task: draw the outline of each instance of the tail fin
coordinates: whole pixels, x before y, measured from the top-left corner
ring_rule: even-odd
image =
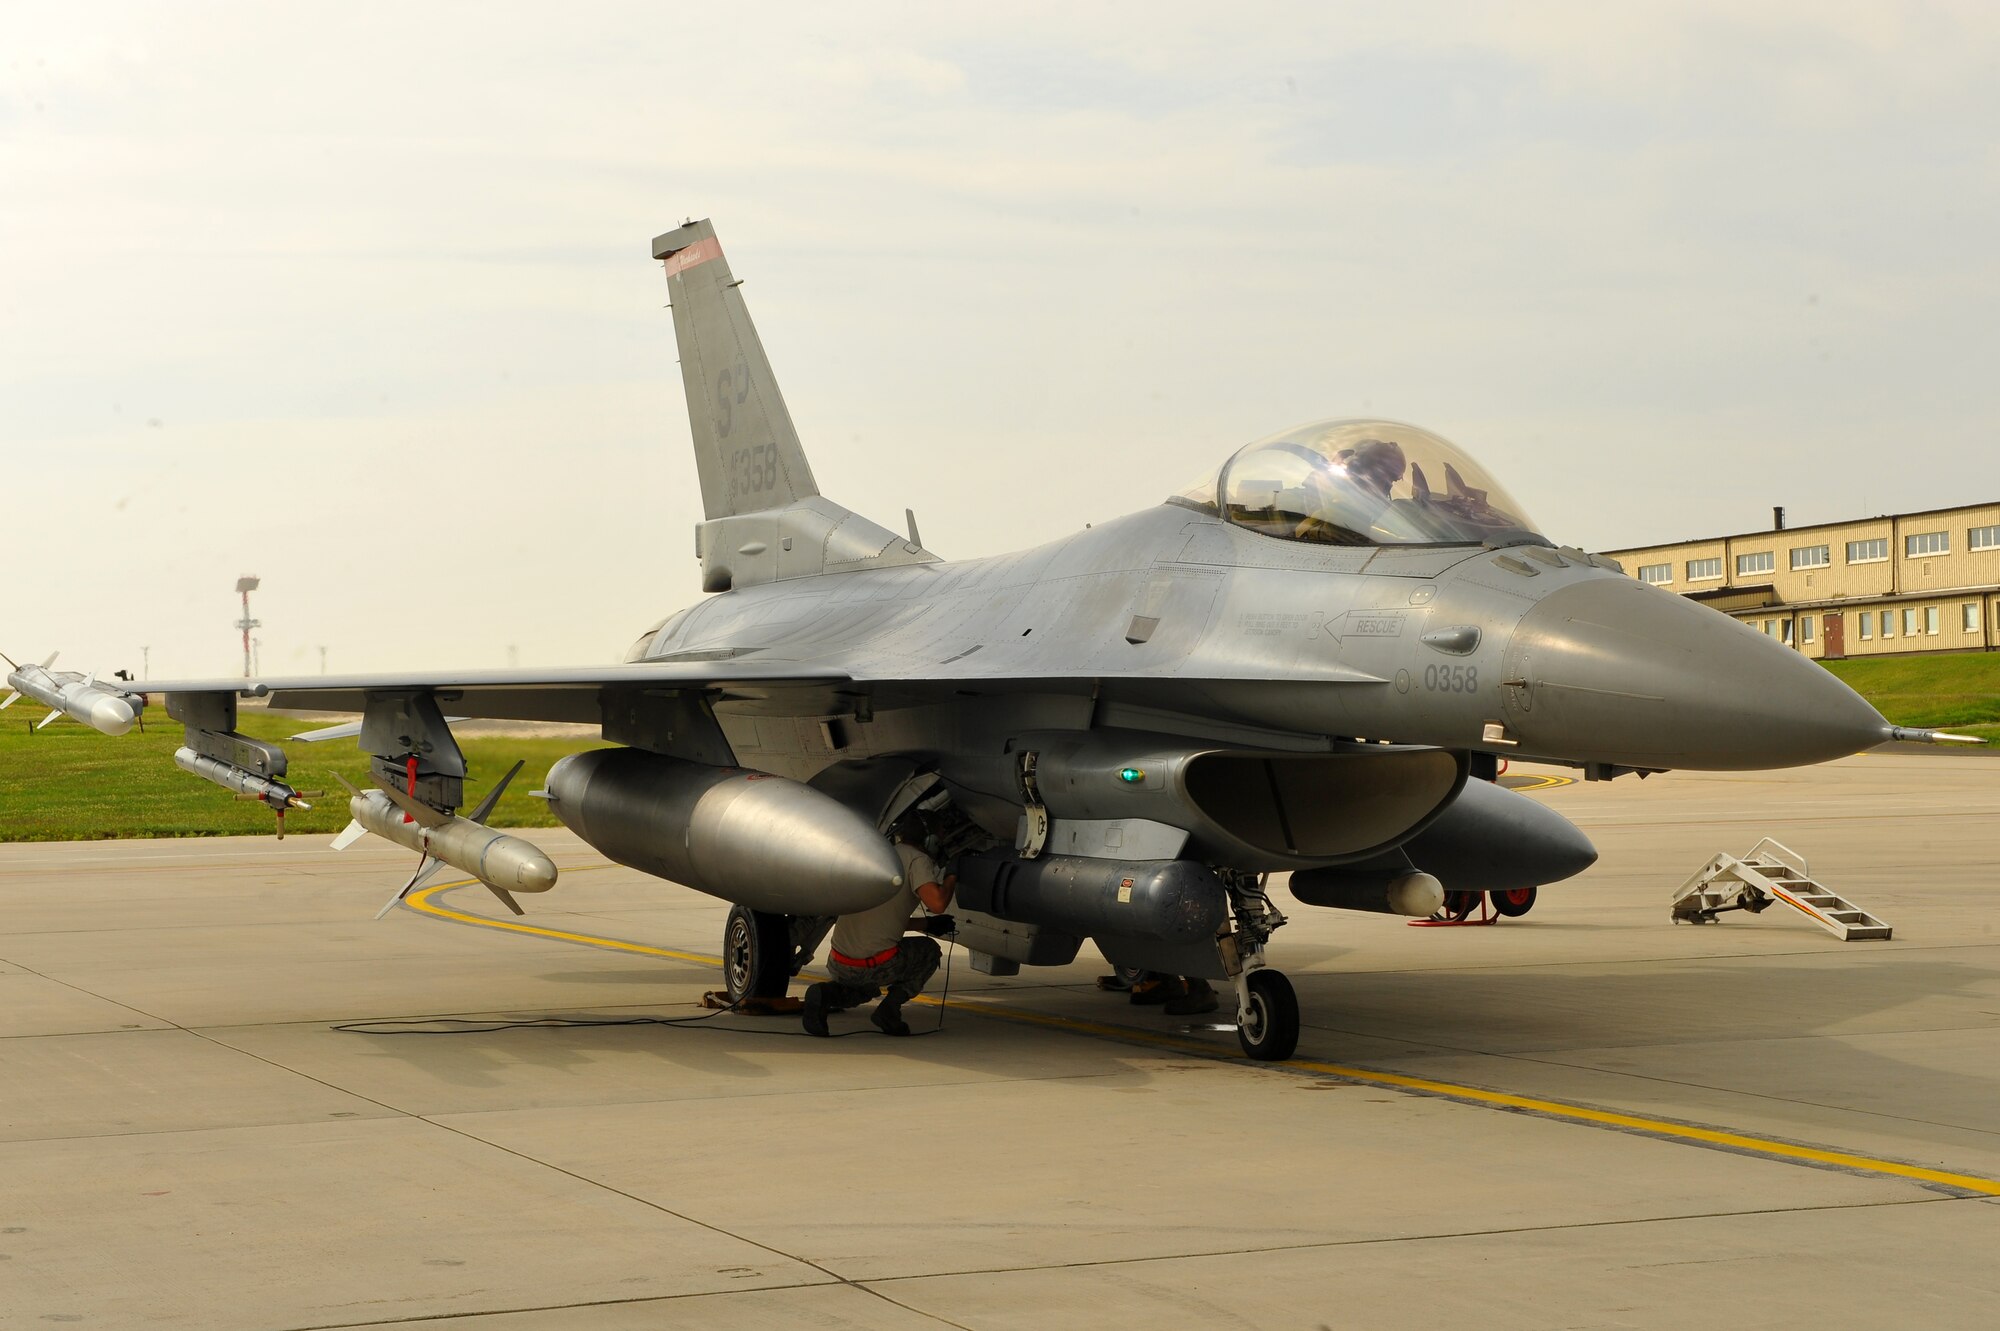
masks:
[[[688,223],[653,240],[653,258],[664,261],[706,518],[713,519],[780,508],[819,493],[793,425],[740,292],[741,282],[733,278],[709,220]]]

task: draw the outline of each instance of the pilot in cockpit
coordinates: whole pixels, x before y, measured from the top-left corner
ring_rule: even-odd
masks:
[[[1306,489],[1312,508],[1292,533],[1295,540],[1342,543],[1354,539],[1344,534],[1343,528],[1364,530],[1389,505],[1392,487],[1403,478],[1408,465],[1403,449],[1392,441],[1369,437],[1335,454],[1330,470],[1316,465],[1307,476]],[[1338,525],[1328,519],[1336,513],[1348,520]]]
[[[1335,456],[1335,463],[1362,488],[1385,501],[1389,498],[1392,487],[1403,478],[1407,465],[1403,449],[1393,441],[1371,438],[1362,440],[1352,448],[1342,449]]]

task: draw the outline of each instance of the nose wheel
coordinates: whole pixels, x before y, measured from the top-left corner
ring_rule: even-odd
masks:
[[[1263,1061],[1283,1061],[1295,1053],[1300,1033],[1300,1011],[1294,988],[1286,976],[1275,970],[1260,967],[1243,972],[1237,978],[1239,1003],[1238,1032],[1239,1043],[1247,1057]]]

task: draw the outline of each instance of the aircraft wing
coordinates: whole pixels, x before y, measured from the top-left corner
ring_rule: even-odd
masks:
[[[710,659],[601,666],[417,672],[245,679],[143,680],[115,686],[131,692],[153,695],[222,694],[265,698],[269,707],[282,711],[363,712],[371,694],[427,692],[456,715],[469,718],[598,723],[605,691],[701,691],[724,696],[739,688],[760,690],[785,686],[825,689],[848,682],[846,672],[789,661]]]

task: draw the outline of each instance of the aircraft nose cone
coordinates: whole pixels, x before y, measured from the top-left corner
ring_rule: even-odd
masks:
[[[1552,591],[1522,620],[1508,649],[1504,687],[1511,719],[1527,751],[1639,767],[1729,770],[1773,768],[1818,763],[1874,746],[1889,737],[1889,725],[1873,708],[1815,661],[1710,608],[1628,579],[1606,576]]]

